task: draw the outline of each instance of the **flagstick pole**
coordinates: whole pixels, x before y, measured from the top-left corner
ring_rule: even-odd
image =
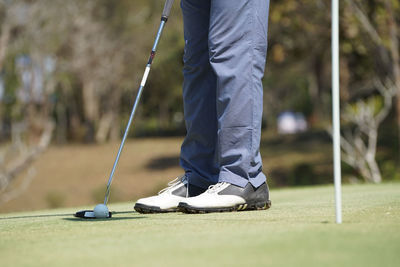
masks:
[[[334,173],[335,195],[335,199],[336,223],[341,225],[342,221],[342,208],[341,185],[341,171],[340,128],[340,97],[339,93],[340,87],[339,80],[340,82],[339,71],[339,0],[332,0],[332,105],[333,133],[333,142],[334,164]]]

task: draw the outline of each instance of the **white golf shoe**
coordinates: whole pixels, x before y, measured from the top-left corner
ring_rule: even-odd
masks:
[[[196,196],[204,192],[205,190],[193,185],[188,185],[187,179],[185,175],[184,176],[178,177],[172,181],[168,183],[168,187],[160,191],[157,195],[149,197],[139,199],[136,203],[134,207],[135,210],[140,213],[158,213],[173,212],[178,211],[178,206],[179,202],[183,201],[187,198],[191,196]]]
[[[231,211],[254,210],[262,210],[270,208],[271,204],[269,197],[269,190],[266,182],[257,188],[253,187],[249,182],[244,188],[225,182],[221,182],[214,185],[210,186],[208,190],[198,196],[184,199],[178,205],[180,211],[187,213],[198,213],[221,212]]]

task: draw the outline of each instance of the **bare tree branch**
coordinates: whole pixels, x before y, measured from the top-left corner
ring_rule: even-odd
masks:
[[[29,168],[34,160],[36,160],[43,151],[47,148],[50,143],[55,124],[51,121],[46,122],[44,127],[43,132],[37,145],[31,148],[26,150],[22,149],[18,156],[14,159],[4,159],[3,160],[0,165],[3,165],[2,170],[0,174],[0,192],[4,192],[10,183],[17,177]],[[11,162],[7,164],[5,163],[10,160]]]
[[[371,23],[367,16],[366,16],[364,11],[362,11],[362,10],[355,1],[351,0],[346,0],[350,7],[354,12],[355,15],[360,22],[365,31],[366,31],[374,42],[378,45],[382,45],[383,41],[379,34]]]
[[[389,83],[389,86],[384,85],[382,81],[379,79],[375,79],[374,82],[375,85],[378,90],[383,97],[384,101],[384,103],[383,107],[380,111],[376,116],[376,120],[379,125],[389,113],[392,107],[392,104],[393,98],[396,94],[396,85],[389,79],[388,78],[387,83]]]

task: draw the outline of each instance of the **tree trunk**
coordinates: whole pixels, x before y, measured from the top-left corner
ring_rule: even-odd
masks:
[[[376,183],[380,183],[382,180],[381,173],[378,165],[376,161],[376,151],[377,143],[378,131],[377,126],[376,128],[370,129],[368,136],[368,151],[366,156],[364,156],[371,174],[371,182]]]
[[[101,116],[98,129],[96,133],[96,141],[100,143],[104,143],[109,139],[114,141],[118,140],[120,131],[119,126],[119,122],[118,117],[121,98],[121,91],[117,88],[114,90],[110,90],[109,96],[107,98],[108,102],[106,103],[107,111]]]
[[[4,62],[8,45],[10,34],[10,27],[9,22],[8,24],[6,20],[1,27],[0,46],[0,72],[3,68]]]
[[[375,159],[370,159],[372,160],[367,159],[367,162],[370,169],[371,177],[371,182],[376,183],[381,183],[382,181],[381,173],[377,163]]]
[[[110,110],[102,116],[101,117],[99,121],[99,125],[96,134],[96,142],[101,143],[105,143],[109,134],[111,128],[114,120],[115,120],[115,117],[112,110]]]
[[[56,108],[55,106],[55,111],[57,119],[56,136],[56,142],[60,144],[64,144],[67,143],[67,138],[68,124],[67,119],[66,108],[64,104],[60,100],[60,103],[57,103]]]
[[[324,85],[322,75],[323,77],[323,69],[320,58],[315,58],[312,61],[312,68],[311,66],[312,71],[308,77],[309,85],[309,93],[312,100],[313,105],[313,109],[312,114],[310,120],[311,125],[317,124],[325,118],[321,118],[322,114],[324,114],[323,109],[323,104],[321,100],[321,91]]]
[[[82,94],[83,100],[83,107],[85,122],[85,126],[86,130],[84,140],[90,143],[95,141],[95,137],[96,125],[98,121],[99,117],[99,98],[96,92],[96,88],[95,83],[91,80],[86,80],[83,84],[83,90]]]

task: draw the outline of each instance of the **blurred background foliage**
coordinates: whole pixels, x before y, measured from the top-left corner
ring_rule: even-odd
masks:
[[[22,152],[32,147],[44,150],[50,142],[55,146],[70,143],[102,143],[119,140],[129,116],[135,93],[143,73],[158,25],[163,5],[162,0],[95,0],[91,1],[73,0],[0,0],[0,141],[3,147],[24,143]],[[400,3],[396,0],[341,0],[340,33],[341,96],[343,111],[343,138],[349,145],[344,151],[345,160],[344,171],[351,181],[359,177],[371,182],[400,179],[399,154],[400,104],[399,34],[400,16]],[[330,0],[282,0],[271,1],[270,12],[268,61],[264,81],[264,114],[262,152],[271,156],[282,144],[306,151],[312,146],[314,150],[325,149],[330,142],[329,129],[331,119]],[[172,15],[164,32],[131,134],[136,137],[185,135],[181,94],[184,40],[182,30],[182,20],[179,6],[176,2]],[[321,176],[330,172],[331,166],[321,173],[311,161],[307,163],[301,162],[289,168],[276,168],[270,171],[276,185],[300,185],[330,182],[331,176]],[[278,134],[279,115],[287,111],[303,116],[308,126],[302,132],[289,135]],[[378,180],[373,169],[374,160],[380,171]],[[6,165],[8,152],[3,152],[2,164]],[[375,118],[386,106],[386,114]],[[3,177],[11,175],[3,170]],[[49,196],[58,205],[60,201]],[[37,157],[34,150],[31,159]],[[372,157],[373,161],[362,161]]]

